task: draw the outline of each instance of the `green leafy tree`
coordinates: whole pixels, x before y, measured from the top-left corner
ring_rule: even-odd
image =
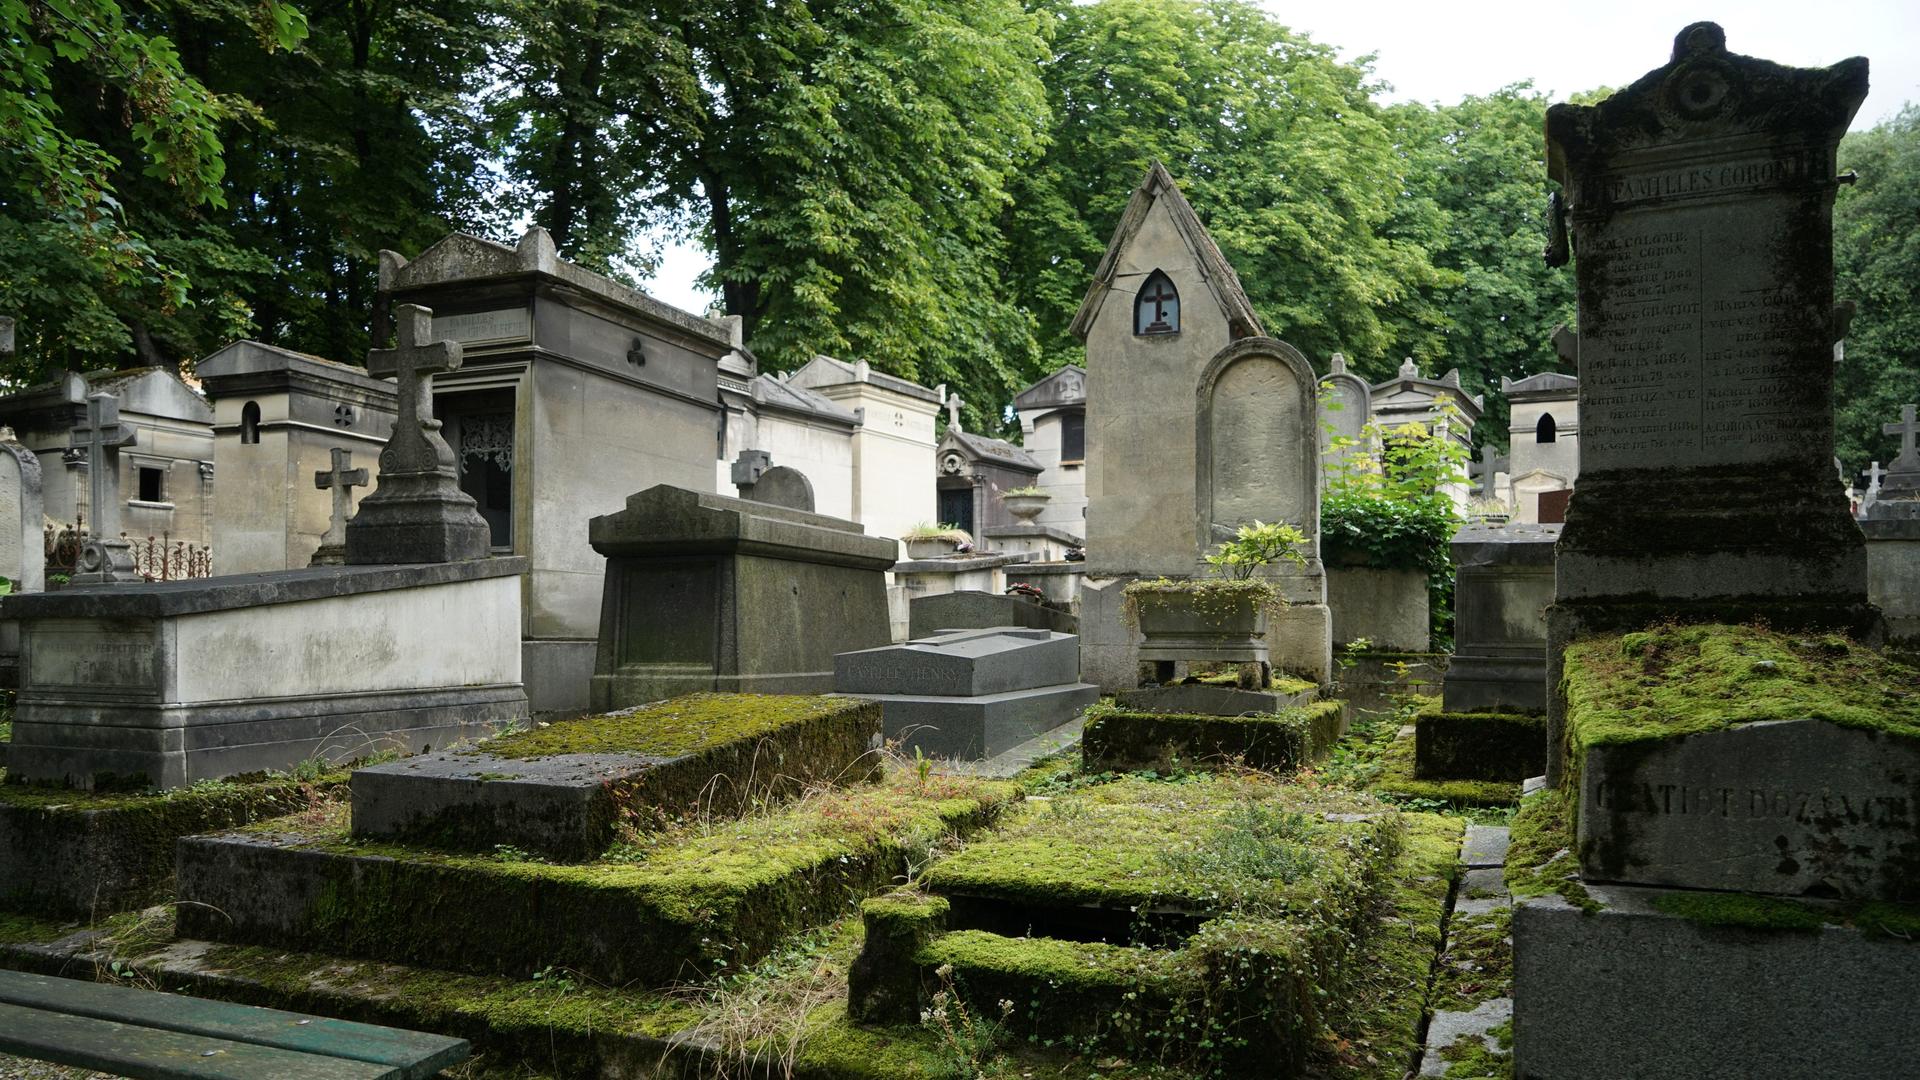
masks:
[[[1899,418],[1901,404],[1920,401],[1920,106],[1909,104],[1894,117],[1869,130],[1850,134],[1839,148],[1839,168],[1858,173],[1857,183],[1841,189],[1835,204],[1836,296],[1858,305],[1845,346],[1845,358],[1836,371],[1836,452],[1851,471],[1863,470],[1870,460],[1889,461],[1898,450],[1898,439],[1882,434],[1882,426]]]
[[[133,188],[164,190],[172,204],[195,212],[225,208],[223,127],[258,120],[258,112],[243,99],[217,93],[192,71],[162,18],[146,8],[125,8],[112,0],[13,1],[0,6],[0,219],[0,303],[18,315],[24,362],[8,374],[11,382],[28,381],[52,368],[134,349],[143,359],[163,359],[151,335],[154,320],[174,317],[196,302],[180,261],[211,255],[202,248],[219,237],[170,232],[152,236],[128,199]],[[296,46],[306,34],[305,20],[292,5],[271,0],[250,4],[209,0],[205,7],[229,17],[256,47],[279,52]],[[222,253],[210,261],[236,263]]]
[[[1043,72],[1055,122],[1047,156],[1020,180],[1007,219],[1010,282],[1035,312],[1045,371],[1084,355],[1067,328],[1130,193],[1151,160],[1166,162],[1241,278],[1268,331],[1318,358],[1343,350],[1364,370],[1382,376],[1397,363],[1389,345],[1440,326],[1427,295],[1443,281],[1424,248],[1442,229],[1435,207],[1411,187],[1413,159],[1399,151],[1390,118],[1372,100],[1373,85],[1365,64],[1340,62],[1334,50],[1290,30],[1253,3],[1110,0],[1083,6],[1057,0],[1042,7],[1053,25],[1054,54]]]
[[[904,377],[966,385],[981,404],[997,400],[1034,370],[1030,321],[998,274],[1005,240],[998,227],[1010,177],[1039,151],[1047,113],[1037,70],[1047,55],[1042,23],[1013,0],[888,0],[870,5],[664,3],[632,8],[582,1],[521,9],[528,35],[509,92],[489,104],[497,126],[521,143],[508,157],[519,188],[518,205],[551,230],[565,253],[619,274],[643,271],[651,254],[638,247],[643,223],[701,239],[711,252],[724,311],[745,317],[751,345],[769,369],[796,366],[818,353],[861,357]],[[975,425],[1000,421],[976,404],[968,408]]]
[[[1425,290],[1427,302],[1442,316],[1437,328],[1420,326],[1396,343],[1393,353],[1430,361],[1433,368],[1458,367],[1468,393],[1487,393],[1487,409],[1476,428],[1476,441],[1505,447],[1508,409],[1499,389],[1502,376],[1518,379],[1537,372],[1566,369],[1549,343],[1555,324],[1575,322],[1574,279],[1570,269],[1549,269],[1541,256],[1547,244],[1547,182],[1544,160],[1545,97],[1523,82],[1482,97],[1471,96],[1454,105],[1397,105],[1390,110],[1416,198],[1431,201],[1443,215],[1444,227],[1423,241],[1440,273]]]

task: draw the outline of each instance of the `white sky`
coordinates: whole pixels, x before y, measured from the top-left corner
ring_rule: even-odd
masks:
[[[1395,88],[1389,99],[1447,103],[1527,79],[1556,99],[1602,85],[1623,86],[1667,61],[1675,34],[1690,22],[1709,18],[1723,25],[1730,51],[1799,66],[1824,66],[1855,55],[1869,56],[1872,91],[1855,119],[1855,129],[1869,127],[1895,114],[1908,100],[1920,100],[1920,0],[1735,0],[1713,10],[1650,0],[1342,0],[1263,0],[1263,5],[1289,26],[1339,48],[1345,59],[1375,52],[1374,74]],[[697,245],[679,245],[667,250],[659,272],[643,285],[657,298],[696,312],[706,309],[713,297],[692,288],[692,279],[711,264]]]

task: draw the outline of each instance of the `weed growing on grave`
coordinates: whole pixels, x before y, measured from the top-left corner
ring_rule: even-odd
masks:
[[[996,1049],[1005,1035],[1005,1022],[1015,1008],[1013,1000],[1003,999],[998,1004],[999,1016],[997,1020],[969,1006],[961,989],[961,981],[951,964],[943,964],[934,970],[942,985],[932,996],[930,1007],[921,1013],[921,1025],[936,1035],[936,1049],[943,1074],[956,1080],[971,1080],[993,1064]]]

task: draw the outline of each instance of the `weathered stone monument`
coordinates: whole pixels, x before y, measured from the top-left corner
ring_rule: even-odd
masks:
[[[1833,295],[1832,226],[1836,147],[1868,89],[1865,59],[1800,70],[1728,52],[1720,26],[1696,22],[1677,35],[1670,62],[1595,106],[1553,105],[1547,116],[1548,170],[1561,187],[1579,282],[1581,484],[1558,544],[1554,603],[1548,615],[1550,791],[1538,798],[1566,802],[1579,907],[1558,891],[1572,867],[1543,870],[1557,891],[1520,899],[1514,918],[1516,1071],[1525,1077],[1894,1076],[1911,1071],[1910,1017],[1877,1002],[1910,1000],[1920,989],[1910,942],[1878,938],[1830,903],[1920,898],[1920,714],[1873,646],[1884,630],[1868,599],[1865,544],[1833,479],[1833,345],[1847,322]],[[1834,1010],[1868,985],[1876,1002]],[[1726,911],[1773,912],[1722,926]]]
[[[991,758],[1066,723],[1099,698],[1099,688],[1079,681],[1079,640],[1071,634],[1004,626],[985,629],[952,630],[896,645],[839,654],[835,658],[835,691],[881,702],[885,738],[929,755],[965,759]]]
[[[87,537],[80,551],[72,581],[76,584],[110,584],[143,580],[134,567],[128,543],[121,534],[120,517],[121,508],[119,450],[135,443],[137,435],[119,421],[118,399],[106,392],[88,395],[86,421],[73,429],[73,448],[84,453],[88,466],[92,518],[87,524]]]
[[[853,522],[773,505],[661,485],[631,495],[624,510],[592,519],[589,530],[592,546],[607,558],[601,632],[591,694],[594,710],[602,712],[704,690],[770,693],[823,693],[832,689],[834,655],[847,649],[877,647],[891,641],[883,573],[894,564],[895,540],[868,536]]]
[[[1541,713],[1547,706],[1546,610],[1554,596],[1554,548],[1561,526],[1513,523],[1501,527],[1467,526],[1454,535],[1450,551],[1455,568],[1455,649],[1443,682],[1444,708],[1449,712],[1511,711]]]
[[[336,447],[331,450],[331,468],[314,473],[315,489],[330,491],[332,507],[329,526],[309,565],[343,565],[346,561],[345,527],[352,514],[352,488],[364,486],[369,482],[368,470],[351,468],[351,451]]]
[[[1885,425],[1883,432],[1901,439],[1901,451],[1882,474],[1876,461],[1874,467],[1876,488],[1859,524],[1867,539],[1869,598],[1881,609],[1887,622],[1889,649],[1910,662],[1920,662],[1920,446],[1916,446],[1920,433],[1920,408],[1906,404],[1899,422]]]
[[[460,489],[452,450],[440,433],[441,425],[432,414],[432,375],[460,368],[463,348],[458,341],[434,339],[432,311],[419,305],[403,304],[396,310],[397,346],[369,352],[368,369],[373,375],[394,377],[398,385],[398,411],[392,435],[380,456],[381,483],[377,490],[360,500],[359,509],[345,529],[345,561],[350,564],[430,563],[485,558],[489,551],[489,530],[472,497]]]
[[[0,613],[21,626],[20,684],[8,768],[10,778],[83,787],[131,785],[170,788],[246,772],[289,768],[309,757],[344,762],[382,749],[421,750],[492,732],[529,713],[520,673],[520,559],[461,558],[459,504],[440,489],[427,372],[449,354],[430,345],[426,311],[407,311],[398,368],[404,422],[423,437],[397,452],[361,511],[394,481],[401,491],[357,551],[349,525],[348,558],[361,564],[125,586],[82,587],[5,598]],[[120,437],[109,400],[96,395],[84,435],[97,455]],[[409,565],[365,565],[379,552],[414,561]]]
[[[1083,676],[1111,692],[1137,685],[1139,634],[1122,618],[1123,589],[1139,578],[1198,576],[1207,569],[1200,559],[1232,530],[1255,519],[1296,525],[1309,539],[1306,564],[1267,568],[1287,606],[1274,612],[1268,638],[1273,667],[1325,684],[1331,677],[1331,628],[1318,545],[1319,438],[1318,381],[1297,349],[1265,335],[1237,277],[1164,167],[1154,164],[1130,199],[1072,327],[1087,346],[1087,580],[1081,596]]]

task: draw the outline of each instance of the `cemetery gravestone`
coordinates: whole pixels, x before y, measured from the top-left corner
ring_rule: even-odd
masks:
[[[353,487],[365,486],[370,480],[367,469],[351,469],[351,452],[342,448],[333,448],[331,452],[332,468],[315,473],[315,488],[331,491],[332,500],[331,523],[309,565],[340,565],[346,562],[345,528],[351,514]]]
[[[1920,661],[1920,448],[1916,448],[1916,436],[1920,436],[1920,421],[1915,404],[1903,405],[1901,422],[1886,425],[1883,432],[1900,437],[1902,450],[1886,471],[1875,462],[1871,473],[1873,484],[1859,524],[1867,540],[1870,599],[1881,609],[1887,622],[1890,650],[1911,662]]]
[[[702,690],[771,693],[817,693],[832,690],[834,654],[850,647],[875,647],[891,640],[883,573],[894,565],[897,542],[867,535],[852,521],[660,484],[629,497],[624,511],[591,519],[589,540],[607,560],[596,665],[590,689],[594,710],[604,712]]]
[[[1457,713],[1492,711],[1544,712],[1547,704],[1547,641],[1545,611],[1554,595],[1554,545],[1561,531],[1558,525],[1510,524],[1499,527],[1468,525],[1453,537],[1450,553],[1456,570],[1454,631],[1455,649],[1443,682],[1444,709]]]
[[[87,423],[72,429],[73,449],[85,451],[88,469],[91,522],[71,579],[74,584],[109,584],[141,581],[141,576],[134,568],[128,543],[120,533],[120,448],[134,444],[137,433],[119,421],[118,399],[109,393],[94,393],[87,397]]]
[[[491,534],[472,497],[459,489],[452,451],[433,416],[431,375],[460,368],[463,348],[458,341],[433,340],[433,312],[418,305],[402,304],[396,312],[398,345],[369,352],[368,371],[397,379],[398,414],[392,435],[380,456],[381,479],[377,490],[362,499],[358,511],[345,528],[347,564],[430,563],[486,558]]]
[[[812,486],[804,474],[795,469],[784,466],[774,466],[764,471],[756,482],[748,489],[743,489],[743,497],[771,505],[809,512],[814,511],[815,501]]]
[[[975,759],[993,757],[1065,723],[1099,698],[1099,688],[1079,681],[1079,643],[1076,636],[1046,630],[999,627],[989,629],[954,631],[897,645],[836,655],[834,691],[880,701],[886,739],[935,756]]]
[[[1736,623],[1764,617],[1777,626],[1842,627],[1869,639],[1879,635],[1878,617],[1866,601],[1866,560],[1858,529],[1829,475],[1833,453],[1832,344],[1836,336],[1831,233],[1835,148],[1866,91],[1866,62],[1856,58],[1819,71],[1793,69],[1728,53],[1720,27],[1700,22],[1681,32],[1669,63],[1598,106],[1558,105],[1547,116],[1549,170],[1565,195],[1578,262],[1581,454],[1580,497],[1570,503],[1558,551],[1550,657],[1580,632],[1639,627],[1668,616]],[[1560,745],[1559,718],[1550,716],[1550,745]]]
[[[1328,476],[1337,474],[1344,458],[1354,451],[1364,452],[1365,447],[1354,445],[1350,451],[1335,451],[1335,441],[1359,440],[1371,419],[1371,393],[1367,382],[1349,371],[1343,354],[1336,353],[1331,356],[1329,374],[1320,380],[1321,398],[1319,442],[1323,472]]]

